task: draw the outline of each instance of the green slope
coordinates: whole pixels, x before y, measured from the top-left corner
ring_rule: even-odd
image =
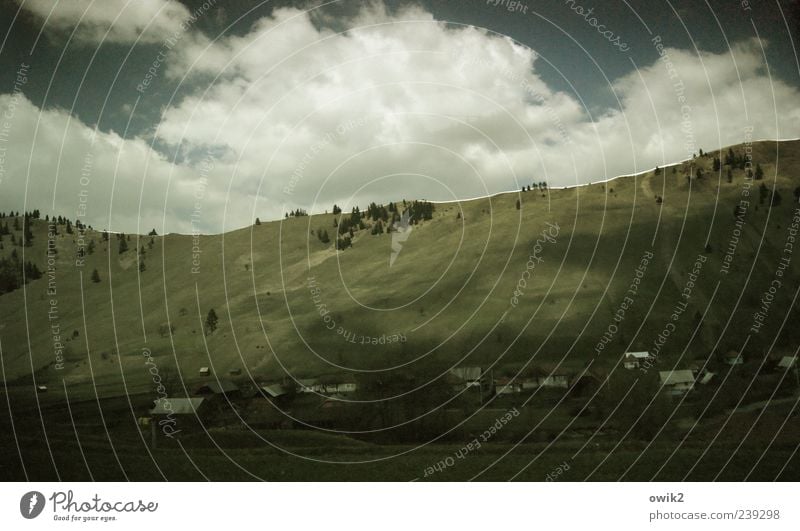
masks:
[[[189,386],[199,379],[198,368],[209,365],[220,375],[238,367],[258,381],[282,377],[286,371],[298,377],[352,370],[367,371],[410,364],[414,371],[432,375],[453,364],[491,365],[506,371],[524,366],[559,363],[574,371],[586,366],[614,368],[624,350],[649,350],[670,321],[677,325],[660,349],[657,364],[666,367],[740,348],[749,334],[745,355],[750,359],[766,356],[776,336],[775,353],[798,343],[798,331],[778,332],[796,291],[800,258],[793,258],[759,334],[748,333],[762,295],[774,279],[797,205],[792,191],[800,185],[800,141],[755,143],[752,156],[764,169],[764,180],[753,183],[746,219],[728,274],[720,271],[735,227],[734,208],[746,187],[744,171],[734,169],[732,182],[711,171],[713,154],[662,171],[574,188],[506,194],[458,203],[437,204],[433,219],[416,224],[391,267],[392,235],[358,231],[350,249],[339,252],[310,233],[322,228],[334,235],[334,215],[317,215],[264,223],[222,235],[202,236],[195,243],[190,235],[157,236],[149,249],[150,236],[131,237],[130,250],[119,255],[114,234],[104,243],[99,232],[86,232],[97,245],[82,267],[75,266],[76,236],[59,231],[54,294],[48,294],[48,275],[0,298],[0,337],[6,382],[28,385],[34,370],[36,382],[52,388],[43,401],[63,396],[63,380],[72,396],[146,391],[154,386],[143,352],[149,352],[162,374],[176,366]],[[34,221],[34,245],[16,251],[46,270],[47,223]],[[642,258],[649,251],[653,256],[623,320],[614,321]],[[532,252],[541,258],[513,306],[510,302]],[[758,185],[779,188],[783,199],[780,205],[759,204]],[[681,296],[698,255],[706,260],[687,300]],[[57,325],[65,348],[63,369],[57,368],[52,325]],[[558,224],[557,238],[532,251],[547,224]],[[217,331],[205,336],[202,323],[212,307],[220,318]],[[612,323],[619,328],[599,355],[594,348]],[[145,272],[137,270],[136,248],[146,246]],[[707,176],[688,182],[684,174],[700,166]],[[688,302],[677,321],[670,316],[680,301]],[[6,235],[1,256],[8,256],[13,248]],[[52,301],[56,301],[58,320],[48,319]],[[98,284],[89,279],[95,267],[102,278]],[[198,264],[193,264],[193,244],[200,248]],[[159,333],[168,322],[175,332]],[[323,303],[329,319],[319,313]],[[406,341],[391,341],[399,333]]]

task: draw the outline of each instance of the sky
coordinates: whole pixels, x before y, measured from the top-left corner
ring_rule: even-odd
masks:
[[[797,54],[799,2],[676,1],[480,0],[281,2],[142,0],[0,0],[0,211],[37,209],[106,229],[128,232],[223,232],[250,225],[256,217],[273,220],[298,207],[314,213],[402,199],[455,200],[488,195],[543,181],[557,187],[595,182],[688,158],[700,149],[710,150],[752,139],[800,138],[800,65]]]

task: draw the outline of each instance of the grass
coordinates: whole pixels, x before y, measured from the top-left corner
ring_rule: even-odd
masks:
[[[728,275],[721,272],[723,256],[734,229],[733,207],[742,197],[744,171],[734,170],[733,183],[711,172],[712,153],[693,162],[707,172],[704,180],[685,180],[690,163],[648,174],[574,188],[503,194],[489,198],[437,205],[433,219],[416,225],[391,268],[391,236],[359,231],[351,248],[339,253],[310,233],[322,228],[333,234],[334,215],[326,214],[268,222],[220,235],[200,236],[199,266],[193,264],[193,237],[175,234],[153,237],[132,235],[128,252],[119,255],[115,234],[105,243],[97,231],[86,232],[97,248],[80,269],[75,263],[76,237],[60,229],[54,293],[48,293],[48,275],[0,298],[0,338],[8,399],[20,407],[32,406],[32,376],[50,390],[35,397],[44,407],[74,401],[119,399],[139,412],[157,397],[152,373],[142,353],[149,352],[161,374],[177,371],[187,394],[203,379],[197,372],[206,365],[222,378],[242,367],[242,378],[259,381],[339,372],[338,365],[362,372],[407,364],[422,369],[460,364],[502,367],[558,363],[574,372],[591,362],[594,368],[613,370],[625,350],[649,350],[675,310],[698,255],[707,257],[686,309],[656,360],[659,370],[741,348],[749,334],[745,355],[750,361],[793,352],[800,339],[800,330],[782,325],[783,317],[798,318],[793,305],[800,261],[793,259],[761,333],[748,334],[760,298],[774,277],[795,207],[792,191],[800,185],[800,141],[755,143],[754,156],[764,169],[764,184],[779,189],[784,200],[778,207],[758,203],[758,181],[753,185],[747,219]],[[372,477],[411,479],[434,457],[450,450],[438,447],[403,459],[359,468],[298,463],[261,448],[235,449],[235,457],[265,477]],[[632,305],[608,347],[598,356],[594,347],[613,319],[646,251],[655,254]],[[514,309],[508,304],[534,245],[549,222],[561,227],[556,242],[543,245],[542,258]],[[33,246],[16,250],[46,270],[47,226],[37,221]],[[120,476],[100,439],[89,446],[98,475]],[[212,449],[191,449],[220,477],[239,473]],[[192,478],[191,468],[178,449],[158,449],[158,462]],[[528,479],[542,478],[567,454],[556,448],[551,457],[539,459],[523,476]],[[130,450],[125,441],[123,469],[149,477],[154,471],[140,462],[142,449]],[[66,443],[55,450],[60,465],[81,475],[76,449]],[[329,331],[311,295],[308,278],[313,276],[336,328]],[[637,453],[623,451],[594,478],[614,478]],[[488,450],[451,473],[465,479],[494,459]],[[348,333],[369,338],[403,333],[408,341],[375,345],[345,340]],[[575,478],[590,474],[601,450],[576,460]],[[66,348],[64,370],[55,369],[53,324]],[[203,321],[212,307],[220,318],[217,331],[205,335]],[[353,446],[367,455],[383,455],[392,448]],[[139,273],[135,253],[144,245],[146,270]],[[630,477],[645,478],[654,471],[642,463]],[[756,459],[755,448],[735,454],[744,463]],[[500,479],[522,461],[492,469]],[[524,444],[519,459],[526,460],[540,448]],[[775,448],[775,463],[786,461],[792,452]],[[714,473],[717,456],[704,457],[713,461],[696,478]],[[679,459],[693,460],[702,450],[690,448]],[[3,238],[3,256],[12,252],[9,237]],[[171,335],[158,332],[167,322],[176,328]],[[309,448],[307,441],[293,440],[287,446]],[[783,474],[797,473],[796,456]],[[95,267],[102,282],[89,281]],[[669,449],[657,445],[653,459]],[[59,318],[49,318],[54,300]],[[554,424],[569,420],[556,414]],[[723,477],[736,476],[727,467]]]

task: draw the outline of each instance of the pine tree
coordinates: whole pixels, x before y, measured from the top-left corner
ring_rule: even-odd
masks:
[[[207,334],[213,333],[217,329],[218,319],[216,312],[213,308],[209,310],[205,323],[207,330]]]
[[[91,281],[94,283],[98,283],[101,281],[98,270],[95,267],[92,272],[91,277]]]
[[[128,250],[128,245],[126,240],[123,236],[119,241],[119,254],[122,254]]]

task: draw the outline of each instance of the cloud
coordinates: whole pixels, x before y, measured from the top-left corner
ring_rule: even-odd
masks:
[[[175,165],[141,139],[124,139],[114,132],[98,132],[61,110],[41,110],[20,94],[0,95],[0,104],[5,120],[0,151],[0,166],[3,178],[0,182],[0,210],[41,210],[42,214],[65,215],[96,227],[126,232],[147,231],[154,227],[162,228],[165,216],[170,231],[191,232],[191,214],[196,209],[205,228],[221,226],[225,190],[211,183],[204,185],[197,176],[202,176],[201,165]],[[235,201],[245,199],[234,195]]]
[[[182,23],[191,17],[186,7],[176,0],[62,0],[55,3],[51,0],[17,0],[29,13],[46,22],[46,29],[63,33],[76,30],[76,38],[81,41],[96,43],[102,42],[125,43],[133,43],[139,37],[139,44],[161,42],[168,36],[182,30]]]
[[[148,138],[123,139],[113,133],[98,133],[92,150],[97,153],[93,197],[100,216],[111,193],[106,181],[117,174],[114,197],[138,197],[144,179],[146,188],[142,208],[148,227],[165,215],[167,230],[187,232],[202,188],[202,230],[217,232],[249,224],[255,216],[274,219],[297,206],[319,213],[333,206],[412,198],[446,200],[484,195],[544,180],[554,186],[591,182],[687,158],[693,151],[742,142],[749,126],[755,138],[797,138],[800,121],[799,91],[768,75],[762,60],[762,41],[747,40],[720,54],[665,48],[663,58],[615,80],[610,86],[620,105],[595,114],[583,107],[581,96],[553,90],[539,75],[537,54],[511,40],[474,27],[445,25],[417,6],[389,14],[378,4],[372,4],[344,23],[348,31],[338,33],[316,15],[285,7],[256,22],[247,33],[210,40],[198,33],[172,50],[166,68],[171,80],[183,83],[182,98],[166,109]],[[30,105],[20,113],[42,118],[35,147],[43,156],[36,159],[37,194],[50,189],[58,167],[57,211],[69,213],[76,198],[59,192],[78,175],[92,130],[61,111],[41,111]],[[114,200],[113,225],[132,228],[139,204]],[[14,134],[22,153],[30,151],[30,138]],[[178,153],[175,163],[161,153]],[[70,149],[59,149],[63,137]],[[159,151],[148,146],[154,139]]]

